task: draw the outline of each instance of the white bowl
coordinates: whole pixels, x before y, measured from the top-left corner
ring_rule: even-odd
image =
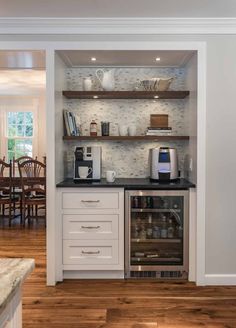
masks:
[[[174,78],[150,78],[152,79],[141,80],[140,83],[141,86],[144,90],[149,91],[166,91],[168,90],[170,85]]]

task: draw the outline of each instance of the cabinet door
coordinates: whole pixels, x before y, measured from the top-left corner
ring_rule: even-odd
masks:
[[[118,233],[119,215],[115,214],[104,214],[100,215],[100,214],[95,215],[91,214],[83,214],[69,215],[63,215],[63,238],[66,239],[81,239],[79,240],[85,239],[89,240],[98,239],[118,239]]]

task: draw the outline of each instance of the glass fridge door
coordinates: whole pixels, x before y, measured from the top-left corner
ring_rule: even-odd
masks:
[[[129,263],[131,270],[156,270],[161,269],[176,270],[177,265],[179,269],[185,265],[186,231],[185,212],[185,199],[184,194],[180,195],[176,192],[170,192],[166,191],[165,193],[161,192],[156,194],[145,192],[130,195],[129,204],[130,211],[129,216],[130,220],[129,233]]]

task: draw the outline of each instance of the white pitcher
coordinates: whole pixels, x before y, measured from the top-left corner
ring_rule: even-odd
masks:
[[[113,91],[115,87],[114,72],[114,70],[105,71],[101,69],[97,69],[96,72],[96,76],[98,79],[103,89],[103,90],[108,91]]]

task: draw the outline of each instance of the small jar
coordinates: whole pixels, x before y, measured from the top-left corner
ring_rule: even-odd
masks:
[[[93,119],[92,122],[90,124],[90,136],[97,136],[97,124]]]

